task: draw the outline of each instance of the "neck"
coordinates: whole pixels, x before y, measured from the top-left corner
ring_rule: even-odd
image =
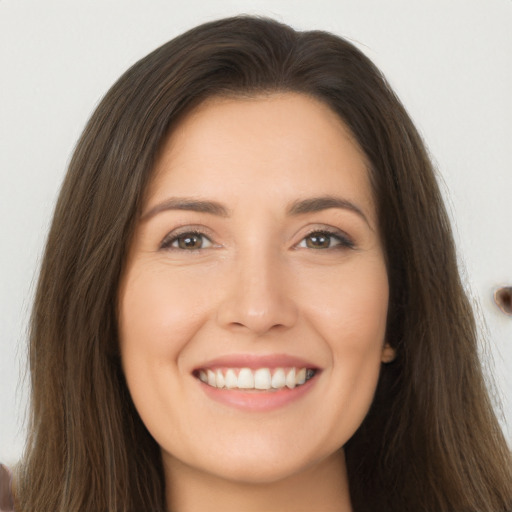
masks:
[[[175,459],[165,461],[167,505],[170,512],[194,512],[198,510],[207,510],[211,512],[258,512],[276,510],[283,512],[310,512],[315,509],[327,512],[352,512],[350,501],[345,462],[343,450],[306,469],[278,481],[267,483],[254,483],[229,480],[190,467]]]

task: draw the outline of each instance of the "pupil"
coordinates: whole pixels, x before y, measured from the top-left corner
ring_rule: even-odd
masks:
[[[311,235],[310,238],[310,246],[316,247],[325,248],[329,247],[329,237],[326,236],[321,234],[316,234],[318,235]]]
[[[195,235],[190,235],[181,239],[181,247],[184,248],[198,248],[202,245],[201,244],[199,237]]]

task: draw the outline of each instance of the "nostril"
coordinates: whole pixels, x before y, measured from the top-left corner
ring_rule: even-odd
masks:
[[[505,314],[512,315],[512,286],[505,286],[507,287],[502,287],[496,290],[494,294],[494,298],[495,302],[498,306]]]

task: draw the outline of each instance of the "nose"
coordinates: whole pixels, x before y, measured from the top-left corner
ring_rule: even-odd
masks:
[[[222,299],[218,309],[217,318],[220,325],[224,328],[245,330],[255,335],[261,336],[271,331],[293,327],[297,319],[298,311],[289,276],[285,268],[285,263],[276,255],[272,256],[272,251],[256,250],[247,249],[244,254],[240,253],[233,264],[233,271],[224,283]]]

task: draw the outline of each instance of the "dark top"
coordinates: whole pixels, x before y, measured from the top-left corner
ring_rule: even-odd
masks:
[[[12,476],[10,472],[6,466],[0,464],[0,512],[14,512],[14,506],[12,494],[11,490],[12,482]]]

